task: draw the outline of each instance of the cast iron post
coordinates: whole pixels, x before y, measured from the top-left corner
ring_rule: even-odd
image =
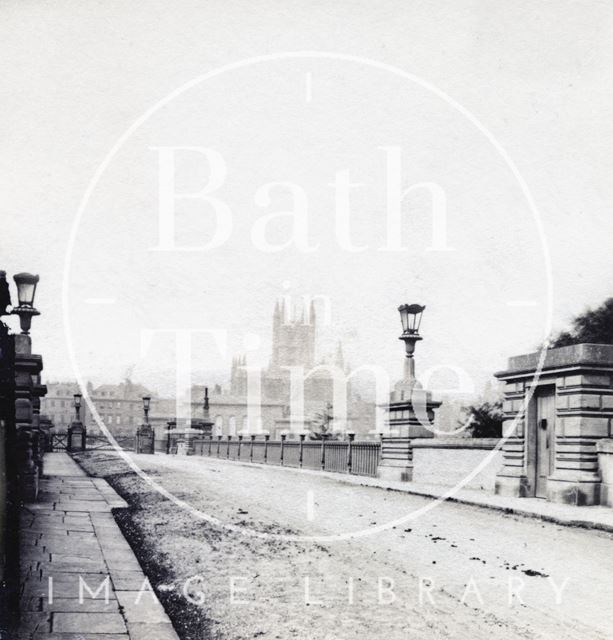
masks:
[[[353,442],[355,438],[355,434],[351,432],[348,436],[347,460],[347,471],[350,475],[352,471],[352,456]]]
[[[286,438],[286,434],[281,434],[280,456],[280,462],[281,466],[284,466],[284,447]]]
[[[299,448],[299,467],[302,468],[303,464],[303,449],[305,437],[305,434],[301,433],[302,434],[299,434],[300,441]]]

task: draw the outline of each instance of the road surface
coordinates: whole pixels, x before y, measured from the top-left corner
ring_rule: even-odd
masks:
[[[162,486],[181,501],[233,527],[232,531],[203,521],[170,501],[161,501],[151,531],[174,566],[175,581],[164,588],[182,590],[207,609],[215,633],[224,638],[305,638],[342,640],[380,638],[388,640],[419,638],[545,638],[584,639],[613,637],[613,537],[606,533],[565,527],[470,506],[446,503],[421,514],[433,501],[418,496],[343,483],[333,477],[279,468],[242,464],[197,457],[139,455],[132,458]],[[406,516],[411,519],[384,530],[380,526]],[[317,541],[295,540],[293,536],[318,536]],[[248,532],[272,534],[257,538]],[[346,538],[351,531],[359,536]]]

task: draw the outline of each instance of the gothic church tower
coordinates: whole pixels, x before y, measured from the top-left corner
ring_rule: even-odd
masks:
[[[296,366],[301,366],[308,370],[315,365],[315,348],[316,314],[312,300],[307,311],[306,305],[302,310],[301,317],[295,317],[291,305],[287,305],[283,299],[280,304],[276,302],[273,316],[271,369],[277,369],[281,367]]]

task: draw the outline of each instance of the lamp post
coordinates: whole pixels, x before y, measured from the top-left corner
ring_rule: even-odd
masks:
[[[413,438],[431,438],[434,434],[431,426],[434,422],[435,410],[440,406],[441,402],[432,398],[431,392],[423,388],[415,376],[414,354],[416,343],[422,339],[419,333],[422,316],[425,306],[417,304],[402,304],[398,309],[400,315],[403,331],[399,339],[405,343],[406,360],[403,380],[397,382],[394,386],[387,409],[387,424],[390,432],[381,435],[381,454],[377,472],[378,477],[398,481],[411,481],[413,476]],[[348,469],[352,471],[353,459],[348,457]],[[350,436],[350,449],[353,447]]]
[[[144,396],[142,399],[143,403],[144,417],[144,423],[147,427],[149,424],[149,414],[151,398],[150,396]]]
[[[32,376],[40,373],[43,367],[41,355],[32,354],[32,343],[29,335],[32,317],[40,313],[33,307],[39,276],[28,273],[20,273],[13,276],[17,289],[18,304],[12,307],[11,315],[19,315],[21,334],[12,336],[14,348],[14,370],[15,424],[17,436],[17,452],[21,490],[26,502],[35,500],[38,492],[38,483],[37,458],[39,458],[39,432],[35,425],[34,405],[35,401],[35,385]],[[0,305],[2,314],[6,314],[7,303],[10,304],[10,296],[6,282],[6,273],[0,287]],[[42,384],[40,394],[44,396]]]
[[[19,316],[21,331],[23,335],[29,335],[31,325],[32,317],[41,313],[33,307],[37,284],[40,276],[27,273],[20,273],[13,276],[16,284],[18,293],[18,306],[13,308],[12,313]]]
[[[204,391],[203,408],[203,414],[205,419],[209,417],[209,404],[208,387],[205,387]]]
[[[203,406],[203,414],[202,429],[203,433],[207,435],[212,436],[212,431],[214,423],[210,418],[210,407],[209,402],[208,387],[205,387],[204,391]]]
[[[74,393],[76,394],[73,394],[75,413],[75,421],[77,422],[81,422],[80,418],[80,414],[81,404],[82,395],[78,393]]]
[[[76,392],[73,396],[73,404],[75,411],[75,418],[68,430],[68,450],[86,451],[86,438],[87,434],[85,425],[82,423],[80,413],[82,401],[82,395]]]
[[[136,453],[140,453],[155,454],[155,434],[149,422],[149,414],[151,398],[150,396],[143,396],[142,399],[143,403],[144,419],[143,424],[139,427],[137,429],[135,441],[135,447]]]
[[[409,381],[415,380],[415,369],[414,356],[415,346],[417,342],[423,339],[419,334],[419,330],[423,312],[426,307],[418,304],[402,304],[397,308],[400,314],[403,332],[399,339],[404,341],[406,354],[405,369],[405,379]]]

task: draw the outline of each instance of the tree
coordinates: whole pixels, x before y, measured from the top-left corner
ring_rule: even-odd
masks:
[[[478,404],[470,405],[464,408],[466,418],[463,424],[468,424],[467,431],[473,438],[498,438],[502,437],[503,414],[502,409],[502,400],[492,402],[485,401]]]
[[[562,331],[551,340],[551,347],[559,347],[584,343],[613,344],[613,298],[608,298],[601,306],[595,309],[589,309],[582,314],[577,316],[572,322],[572,329],[569,331]]]
[[[315,414],[315,420],[313,424],[313,429],[309,435],[309,439],[314,440],[320,440],[325,439],[329,440],[336,439],[337,435],[332,432],[332,428],[331,426],[334,419],[333,406],[329,401],[322,411]]]

